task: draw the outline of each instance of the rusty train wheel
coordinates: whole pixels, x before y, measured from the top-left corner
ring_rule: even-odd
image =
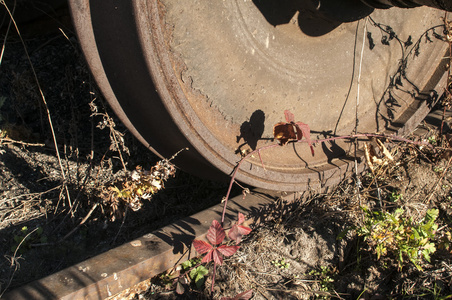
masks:
[[[308,7],[295,7],[288,1],[275,7],[258,0],[203,1],[199,0],[98,1],[69,0],[74,22],[87,60],[101,90],[118,115],[138,139],[161,156],[168,157],[182,148],[189,147],[177,159],[176,163],[185,170],[205,177],[224,178],[230,174],[244,151],[272,143],[273,124],[284,120],[284,109],[293,112],[296,120],[310,125],[313,138],[335,135],[349,135],[355,128],[357,114],[359,132],[409,133],[426,114],[444,87],[447,45],[444,39],[442,20],[444,12],[430,8],[375,10],[348,13],[346,22],[319,17]],[[333,144],[316,145],[314,158],[306,144],[291,144],[261,152],[265,170],[257,156],[243,164],[236,178],[247,184],[272,190],[295,191],[337,184],[352,169],[351,146],[346,141]],[[360,78],[358,104],[357,99],[357,78]]]

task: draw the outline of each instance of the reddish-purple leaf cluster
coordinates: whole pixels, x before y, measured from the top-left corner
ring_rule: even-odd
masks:
[[[251,229],[240,224],[242,224],[245,220],[243,213],[238,213],[238,221],[233,225],[228,234],[229,238],[235,242],[235,245],[226,245],[222,244],[225,238],[226,234],[222,226],[218,221],[214,220],[207,233],[207,239],[210,243],[199,240],[194,240],[192,244],[198,253],[202,254],[206,253],[200,263],[207,263],[213,260],[214,264],[212,283],[212,293],[214,285],[216,265],[221,265],[223,262],[223,256],[228,257],[234,254],[240,247],[236,245],[239,244],[243,236],[250,233]],[[221,298],[225,300],[247,300],[252,297],[253,292],[251,290],[246,292],[239,294],[232,298],[228,297]]]
[[[203,263],[207,263],[213,260],[216,264],[221,265],[223,261],[223,255],[227,257],[233,255],[239,248],[239,246],[220,245],[223,241],[225,237],[225,232],[221,225],[217,220],[213,220],[212,224],[209,229],[207,235],[208,240],[211,244],[204,241],[198,240],[193,240],[193,245],[198,253],[202,254],[207,253],[205,257],[200,261]]]
[[[240,247],[237,245],[241,240],[243,236],[250,233],[251,229],[247,227],[240,225],[245,221],[245,217],[242,213],[238,213],[238,220],[236,224],[234,224],[228,234],[230,239],[235,241],[236,245],[221,245],[226,235],[224,230],[219,221],[213,220],[207,234],[207,239],[210,243],[204,241],[198,240],[194,240],[192,243],[198,253],[202,254],[207,253],[204,257],[201,262],[203,263],[207,263],[213,260],[215,264],[221,265],[223,261],[223,256],[228,257],[234,254]]]
[[[301,122],[296,122],[293,114],[288,110],[284,111],[286,122],[280,122],[274,125],[273,131],[275,139],[279,141],[282,146],[287,144],[290,141],[294,141],[301,140],[304,135],[307,142],[310,147],[312,155],[314,156],[314,149],[310,137],[310,129],[309,125]]]

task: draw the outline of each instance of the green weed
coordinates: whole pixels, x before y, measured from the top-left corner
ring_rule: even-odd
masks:
[[[438,209],[431,209],[427,211],[426,215],[420,222],[416,223],[409,217],[404,216],[404,210],[400,208],[396,209],[394,213],[384,212],[373,212],[364,207],[362,208],[366,215],[364,225],[356,230],[358,235],[364,237],[365,241],[375,250],[378,259],[391,253],[394,254],[397,260],[399,269],[403,267],[407,259],[413,263],[418,270],[422,270],[421,264],[424,260],[430,263],[430,255],[436,251],[435,245],[432,241],[435,235],[439,225],[435,222],[438,216]]]
[[[190,278],[192,283],[199,289],[201,288],[205,281],[205,276],[209,275],[208,274],[208,269],[202,265],[198,265],[202,262],[200,257],[189,260],[188,260],[181,264],[183,272],[191,271],[188,274]]]
[[[436,145],[437,144],[437,140],[435,136],[432,136],[428,137],[428,142],[433,145]]]
[[[47,243],[47,236],[43,234],[43,228],[39,227],[31,232],[29,232],[28,228],[29,227],[25,226],[21,229],[20,233],[14,236],[14,243],[11,247],[11,251],[15,253],[16,251],[20,254],[24,254],[28,250],[30,249],[32,244],[37,242],[42,243]]]
[[[280,260],[271,261],[272,264],[277,267],[281,269],[288,269],[290,267],[290,263],[287,262],[286,263],[284,258],[283,258]]]
[[[324,292],[329,293],[334,291],[334,276],[336,272],[336,270],[330,268],[325,266],[321,266],[320,269],[312,270],[308,273],[315,278],[319,281],[319,287],[317,290],[320,292]],[[316,294],[316,298],[323,299],[328,299],[329,297],[324,294]]]
[[[389,196],[389,200],[392,202],[396,202],[400,200],[401,198],[402,200],[402,195],[395,191],[393,191]]]

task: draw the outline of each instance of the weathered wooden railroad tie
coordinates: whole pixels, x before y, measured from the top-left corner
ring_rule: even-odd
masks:
[[[223,203],[217,205],[167,226],[94,257],[51,275],[18,288],[4,295],[3,299],[13,300],[86,299],[104,299],[114,295],[141,282],[157,275],[194,256],[194,250],[191,251],[190,246],[193,239],[203,239],[213,219],[220,219],[223,207]],[[294,193],[278,193],[261,190],[254,190],[243,199],[243,194],[229,200],[225,222],[225,228],[229,228],[236,219],[238,211],[255,217],[248,220],[248,223],[265,221],[266,215],[262,212],[277,199],[281,197],[288,201],[296,199],[299,195]]]

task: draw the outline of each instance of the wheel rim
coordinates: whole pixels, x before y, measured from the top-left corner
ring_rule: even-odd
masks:
[[[321,33],[309,31],[305,21],[310,13],[302,12],[293,16],[291,23],[274,26],[270,24],[254,2],[238,0],[217,2],[164,0],[124,3],[120,1],[92,3],[73,0],[71,6],[76,26],[86,57],[102,91],[117,113],[136,136],[156,152],[167,157],[185,147],[191,148],[176,161],[181,167],[197,174],[215,178],[230,174],[241,157],[240,151],[252,150],[272,143],[272,125],[284,120],[284,110],[288,109],[295,115],[295,119],[310,125],[313,138],[322,137],[328,132],[343,136],[352,133],[355,127],[357,80],[360,73],[358,116],[358,131],[407,133],[422,119],[435,99],[435,91],[445,70],[443,57],[448,45],[440,40],[442,34],[441,21],[442,12],[427,7],[410,10],[396,9],[372,12],[370,20],[332,25]],[[336,184],[351,170],[354,163],[350,156],[350,144],[342,142],[315,147],[316,156],[312,157],[306,144],[294,144],[262,151],[263,169],[259,157],[250,157],[238,173],[237,179],[253,186],[276,190],[296,191]],[[359,72],[362,37],[366,36],[361,72]],[[405,45],[400,45],[391,35],[391,29]]]

